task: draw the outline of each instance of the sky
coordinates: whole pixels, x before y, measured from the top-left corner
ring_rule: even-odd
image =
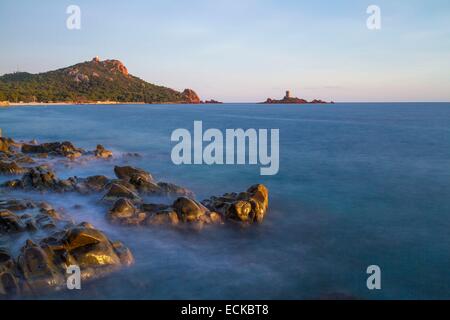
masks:
[[[126,65],[130,73],[147,81],[179,90],[192,87],[203,99],[214,99],[226,102],[259,102],[268,98],[281,98],[286,90],[290,90],[292,95],[308,99],[318,98],[340,102],[427,101],[450,101],[450,0],[338,0],[334,1],[322,0],[309,1],[295,0],[132,0],[123,1],[99,0],[0,0],[0,74],[22,71],[34,73],[49,71],[91,59],[97,55],[102,59],[119,59]],[[69,30],[66,26],[67,15],[66,10],[69,5],[78,5],[81,10],[81,30]],[[377,5],[381,11],[381,30],[370,30],[365,23],[370,15],[366,11],[369,5]]]

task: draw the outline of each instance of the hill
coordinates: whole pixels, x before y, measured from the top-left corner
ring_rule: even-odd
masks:
[[[68,102],[81,103],[103,101],[158,103],[200,103],[200,99],[193,90],[187,89],[181,92],[165,87],[149,83],[128,73],[127,68],[118,60],[106,60],[102,61],[97,57],[92,60],[57,70],[36,74],[21,72],[6,74],[0,77],[0,101],[7,101],[15,103],[20,102]]]

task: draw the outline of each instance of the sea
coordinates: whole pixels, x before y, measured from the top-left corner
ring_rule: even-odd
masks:
[[[172,182],[193,190],[199,200],[229,192],[240,192],[257,183],[264,183],[270,191],[269,210],[263,224],[244,227],[234,224],[205,227],[201,230],[166,226],[130,227],[111,225],[105,218],[107,208],[98,202],[99,195],[27,193],[27,197],[43,199],[66,210],[77,222],[88,221],[115,240],[121,240],[134,254],[136,264],[102,279],[82,284],[82,290],[61,290],[42,295],[38,299],[430,299],[450,299],[450,103],[338,103],[325,105],[272,105],[250,104],[172,105],[81,105],[12,107],[0,109],[0,126],[5,136],[24,141],[35,139],[39,142],[68,141],[91,151],[100,143],[115,153],[114,159],[70,165],[56,171],[59,177],[102,175],[114,178],[114,165],[132,165],[149,171],[156,180]],[[259,165],[175,165],[171,158],[173,131],[180,128],[192,130],[194,121],[202,121],[203,129],[279,129],[279,172],[272,176],[261,176]],[[379,266],[381,288],[370,290],[367,285],[368,266]],[[138,153],[141,157],[127,157],[128,152]],[[153,199],[158,203],[166,199]]]

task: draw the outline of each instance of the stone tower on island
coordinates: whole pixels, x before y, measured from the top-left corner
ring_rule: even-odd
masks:
[[[286,92],[285,99],[287,99],[291,98],[290,93],[290,92],[288,89]]]

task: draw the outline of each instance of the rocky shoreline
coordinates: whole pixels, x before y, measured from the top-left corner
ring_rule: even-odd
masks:
[[[269,98],[264,102],[261,103],[264,104],[334,104],[334,102],[333,101],[329,102],[319,99],[315,99],[310,101],[308,101],[305,99],[301,98],[293,97],[290,95],[290,91],[286,91],[285,95],[281,100]]]
[[[230,223],[244,226],[262,222],[268,210],[268,189],[263,185],[257,184],[240,193],[228,193],[200,201],[196,200],[193,191],[165,181],[156,181],[151,174],[141,169],[130,166],[113,166],[114,179],[101,175],[59,179],[50,162],[54,158],[76,165],[80,161],[96,160],[115,162],[113,153],[101,145],[97,145],[96,150],[86,151],[75,146],[70,141],[39,144],[35,141],[19,142],[10,138],[0,137],[0,175],[16,176],[0,185],[0,297],[17,297],[37,294],[66,287],[67,267],[75,265],[80,268],[82,281],[93,280],[108,275],[134,263],[133,251],[120,242],[109,239],[107,235],[88,222],[77,221],[65,213],[65,208],[55,208],[48,202],[18,198],[13,191],[18,190],[29,193],[54,194],[72,192],[82,195],[97,195],[107,221],[113,225],[150,227],[162,225],[191,228],[198,230],[208,225],[220,225]],[[148,196],[166,197],[171,203],[166,204],[148,202]],[[12,252],[14,248],[20,247],[19,252]],[[77,210],[84,210],[81,205]]]

